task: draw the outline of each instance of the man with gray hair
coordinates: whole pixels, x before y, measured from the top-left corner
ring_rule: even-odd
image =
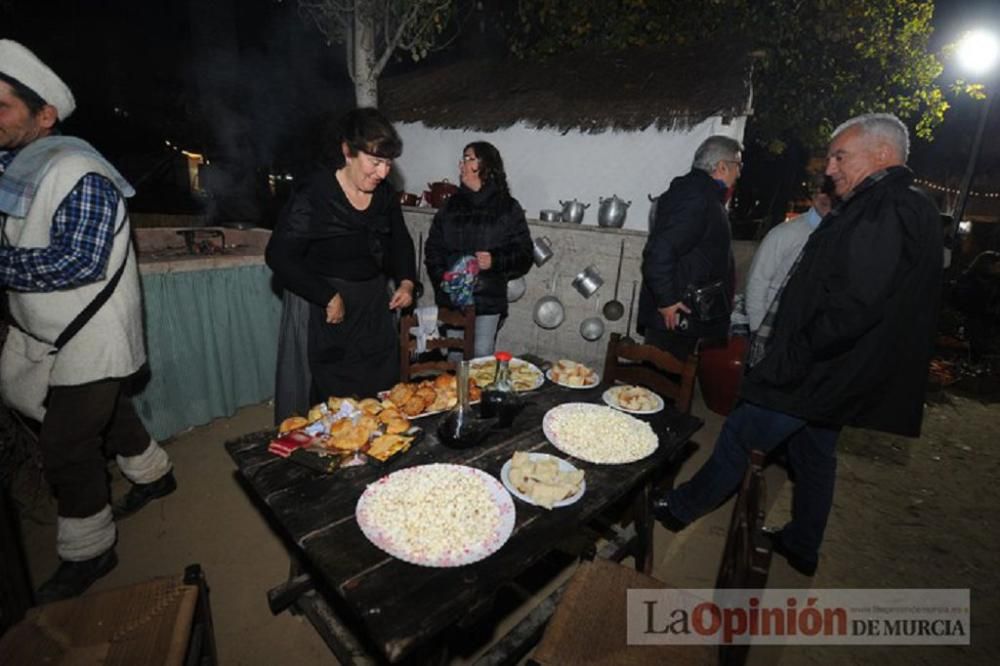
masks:
[[[721,281],[731,305],[735,283],[735,272],[726,202],[742,170],[742,148],[739,142],[729,137],[716,135],[705,140],[696,151],[690,173],[673,179],[668,190],[659,197],[654,222],[643,253],[642,271],[643,279],[637,322],[646,342],[669,352],[682,361],[693,352],[699,339],[725,337],[729,327],[728,316],[706,322],[685,316],[691,312],[683,298],[687,289]]]
[[[750,347],[740,401],[723,426],[711,457],[693,478],[654,502],[653,512],[666,527],[676,531],[717,506],[741,483],[751,449],[769,451],[786,441],[788,461],[795,479],[790,520],[782,529],[769,531],[774,548],[799,572],[810,577],[816,571],[822,539],[832,505],[836,467],[835,446],[841,428],[846,425],[918,437],[941,288],[943,242],[937,209],[923,193],[912,187],[913,173],[904,165],[908,152],[907,128],[892,114],[867,114],[849,120],[835,130],[828,150],[826,174],[831,178],[840,201],[813,232],[772,302]]]
[[[23,45],[3,38],[0,42],[0,287],[7,291],[12,324],[0,356],[0,394],[6,404],[40,423],[39,442],[45,475],[57,499],[57,550],[61,563],[55,574],[40,587],[35,599],[40,604],[78,595],[115,566],[116,519],[133,513],[153,499],[169,494],[176,486],[168,455],[151,439],[124,391],[125,381],[145,364],[139,277],[125,201],[135,190],[89,143],[58,133],[58,125],[75,110],[74,96],[62,79]],[[111,509],[105,451],[115,456],[123,473],[133,484],[129,492]]]

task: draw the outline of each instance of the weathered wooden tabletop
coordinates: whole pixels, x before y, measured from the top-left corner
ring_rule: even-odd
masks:
[[[569,402],[600,402],[604,386],[587,390],[573,390],[549,384],[525,396],[529,403],[510,429],[491,434],[480,446],[460,451],[442,445],[435,433],[440,415],[417,420],[427,435],[409,451],[381,466],[370,464],[322,475],[266,452],[274,431],[262,431],[228,442],[226,446],[251,492],[259,497],[273,521],[297,544],[313,569],[361,620],[371,639],[390,661],[396,661],[416,646],[459,620],[476,601],[493,594],[600,512],[639,487],[672,460],[702,424],[702,420],[667,409],[658,414],[641,418],[650,422],[661,441],[655,453],[642,461],[621,465],[596,465],[573,459],[572,463],[586,472],[586,492],[577,503],[551,511],[516,500],[516,524],[508,542],[498,551],[480,562],[456,568],[429,568],[407,563],[386,554],[367,540],[355,520],[355,504],[368,484],[395,470],[430,463],[449,463],[473,466],[499,478],[502,465],[517,451],[538,451],[566,457],[546,440],[541,427],[543,415],[554,406]]]

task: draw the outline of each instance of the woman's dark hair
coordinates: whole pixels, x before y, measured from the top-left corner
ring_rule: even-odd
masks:
[[[344,161],[341,145],[346,142],[350,156],[355,156],[361,151],[381,158],[394,159],[401,155],[403,146],[401,138],[388,120],[375,108],[358,108],[350,111],[342,117],[328,120],[323,130],[322,151],[324,160],[332,165],[342,165]]]
[[[484,184],[493,184],[502,194],[509,195],[509,188],[502,158],[497,148],[488,142],[479,141],[470,143],[463,150],[463,155],[466,150],[472,149],[479,162],[479,177]]]

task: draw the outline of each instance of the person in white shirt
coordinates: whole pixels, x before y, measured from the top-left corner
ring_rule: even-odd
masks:
[[[829,178],[819,173],[811,182],[811,208],[805,213],[778,225],[769,231],[762,241],[754,257],[748,277],[745,295],[746,311],[751,332],[756,331],[760,326],[774,297],[785,280],[790,269],[810,236],[833,206],[833,184]]]

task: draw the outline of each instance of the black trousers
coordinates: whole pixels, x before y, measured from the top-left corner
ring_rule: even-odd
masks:
[[[130,399],[123,392],[123,380],[109,379],[82,385],[51,387],[48,397],[48,404],[39,439],[46,479],[53,487],[58,505],[58,515],[62,517],[81,518],[93,515],[109,504],[110,494],[106,459],[107,455],[135,456],[145,452],[151,439],[135,411]]]

